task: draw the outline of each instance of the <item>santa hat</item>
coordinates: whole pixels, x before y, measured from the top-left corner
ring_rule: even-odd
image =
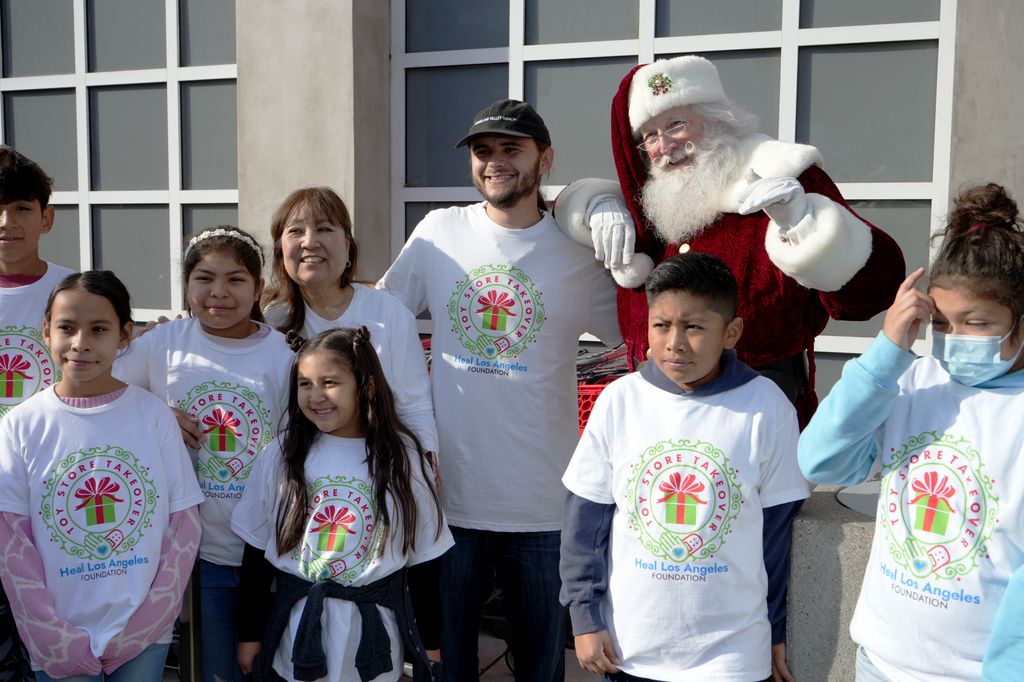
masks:
[[[717,70],[713,64],[702,57],[688,55],[665,60],[659,60],[641,67],[633,74],[629,95],[629,119],[633,134],[637,135],[641,126],[652,118],[674,107],[705,103],[718,103],[727,101]]]

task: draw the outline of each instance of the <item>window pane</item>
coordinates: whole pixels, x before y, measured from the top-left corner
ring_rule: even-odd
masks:
[[[94,190],[168,189],[167,126],[166,85],[153,85],[98,87],[89,89],[90,117],[91,183]]]
[[[800,28],[928,21],[935,21],[939,19],[940,0],[858,0],[854,2],[847,0],[800,0]]]
[[[442,209],[454,206],[464,206],[469,205],[474,202],[409,202],[405,204],[405,236],[407,240],[419,222],[431,211],[438,209]]]
[[[489,0],[485,3],[474,0],[433,0],[427,3],[420,0],[406,0],[406,52],[416,52],[499,47],[508,46],[509,12],[508,0]]]
[[[182,185],[184,189],[228,189],[237,187],[237,141],[236,86],[235,81],[204,81],[181,84],[182,166]]]
[[[155,68],[166,67],[166,33],[165,0],[93,0],[86,3],[87,21],[88,62],[90,71],[104,71]]]
[[[525,27],[525,44],[541,44],[622,39],[635,39],[638,35],[638,0],[526,0],[525,7],[526,22]]]
[[[544,119],[550,132],[555,152],[554,165],[549,179],[544,184],[567,184],[582,177],[616,178],[610,142],[610,112],[612,98],[621,80],[636,63],[635,58],[605,58],[569,61],[529,62],[525,65],[525,97]]]
[[[54,180],[54,190],[77,190],[77,144],[75,110],[75,96],[73,90],[50,90],[5,93],[3,100],[4,106],[5,138],[7,143],[39,164]]]
[[[931,216],[931,206],[928,200],[903,200],[865,201],[849,201],[854,211],[863,218],[885,231],[896,240],[903,252],[908,273],[919,267],[928,266],[928,245]],[[858,322],[830,320],[824,332],[829,335],[874,337],[881,328],[885,315],[883,311],[870,320]],[[918,338],[924,339],[923,328]]]
[[[183,235],[185,239],[189,238],[209,227],[214,227],[220,225],[229,225],[238,226],[238,209],[236,204],[206,204],[204,205],[187,205],[182,207],[183,229]]]
[[[64,0],[5,0],[0,4],[3,50],[3,76],[10,77],[74,73],[74,59],[73,4]]]
[[[40,256],[46,260],[76,271],[80,270],[79,213],[78,206],[55,206],[55,217],[53,227],[50,232],[42,237],[39,243]]]
[[[235,18],[235,0],[180,0],[180,62],[182,66],[191,66],[217,64],[234,64],[236,59]]]
[[[781,30],[781,0],[657,0],[655,32],[656,37],[671,36],[683,36],[773,30]]]
[[[406,186],[462,186],[471,185],[468,154],[464,148],[456,149],[455,145],[468,131],[476,113],[493,102],[508,96],[508,69],[506,64],[489,65],[412,69],[406,70]]]
[[[778,134],[779,89],[780,71],[780,55],[778,50],[744,50],[742,51],[718,52],[701,55],[710,60],[717,68],[725,91],[728,97],[742,107],[756,114],[760,120],[759,131],[774,137]],[[657,58],[670,58],[681,55],[661,55]]]
[[[837,46],[800,48],[798,75],[797,141],[817,146],[824,156],[825,166],[835,181],[891,182],[910,181],[931,181],[933,150],[937,47],[933,40],[863,46]]]
[[[840,378],[844,364],[857,356],[852,354],[815,352],[815,363],[816,367],[815,388],[819,400],[824,398]]]
[[[149,308],[168,309],[171,303],[170,258],[168,241],[169,215],[167,206],[117,205],[104,205],[92,207],[93,259],[95,268],[113,270],[125,284],[131,295],[133,308]]]

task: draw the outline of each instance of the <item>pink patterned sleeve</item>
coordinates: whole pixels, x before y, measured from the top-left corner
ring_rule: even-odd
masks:
[[[192,572],[200,541],[201,527],[198,506],[194,506],[170,515],[167,529],[162,540],[160,560],[157,573],[146,598],[131,617],[123,630],[110,641],[101,657],[103,671],[109,674],[138,655],[169,629],[180,612],[183,594]]]
[[[34,544],[30,518],[4,511],[0,516],[0,577],[11,604],[12,612],[23,640],[35,665],[39,666],[51,677],[59,678],[77,675],[98,675],[101,671],[101,663],[91,651],[89,633],[65,621],[56,614],[52,598],[47,590],[42,560]]]

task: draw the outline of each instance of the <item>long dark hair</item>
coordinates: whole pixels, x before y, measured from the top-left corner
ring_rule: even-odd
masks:
[[[412,487],[412,461],[418,462],[423,479],[431,493],[437,519],[438,535],[442,525],[441,503],[433,483],[434,477],[420,441],[397,415],[393,396],[370,340],[370,334],[365,326],[358,329],[337,329],[324,332],[304,343],[299,349],[294,360],[289,388],[288,423],[282,442],[283,459],[287,480],[276,523],[277,546],[280,553],[291,551],[301,543],[307,519],[308,493],[305,472],[305,462],[309,452],[322,433],[301,411],[298,400],[298,362],[315,352],[330,353],[337,362],[353,373],[358,387],[359,416],[366,443],[366,459],[373,488],[377,516],[381,525],[380,547],[386,546],[395,529],[387,499],[393,500],[395,517],[401,526],[403,554],[414,550],[418,513]],[[416,457],[408,457],[410,451],[417,453]]]
[[[48,324],[51,319],[51,312],[57,295],[65,291],[79,289],[91,294],[103,297],[109,301],[114,310],[121,328],[132,322],[132,316],[130,296],[126,287],[114,272],[106,270],[90,270],[83,272],[70,274],[64,277],[50,293],[44,309],[44,319]]]

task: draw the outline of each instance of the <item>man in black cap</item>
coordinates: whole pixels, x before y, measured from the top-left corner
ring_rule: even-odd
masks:
[[[473,182],[485,201],[474,205],[433,211],[419,224],[381,283],[402,299],[415,314],[429,309],[434,324],[432,382],[446,514],[457,544],[442,559],[443,679],[462,682],[478,676],[477,639],[482,605],[492,592],[495,578],[503,593],[518,681],[541,682],[564,679],[564,609],[558,604],[561,509],[566,494],[560,480],[578,439],[575,357],[579,335],[590,332],[613,346],[621,342],[616,319],[614,283],[590,250],[573,242],[557,228],[540,193],[541,178],[550,170],[554,155],[548,131],[541,117],[526,103],[504,99],[480,111],[459,146],[469,147]]]

